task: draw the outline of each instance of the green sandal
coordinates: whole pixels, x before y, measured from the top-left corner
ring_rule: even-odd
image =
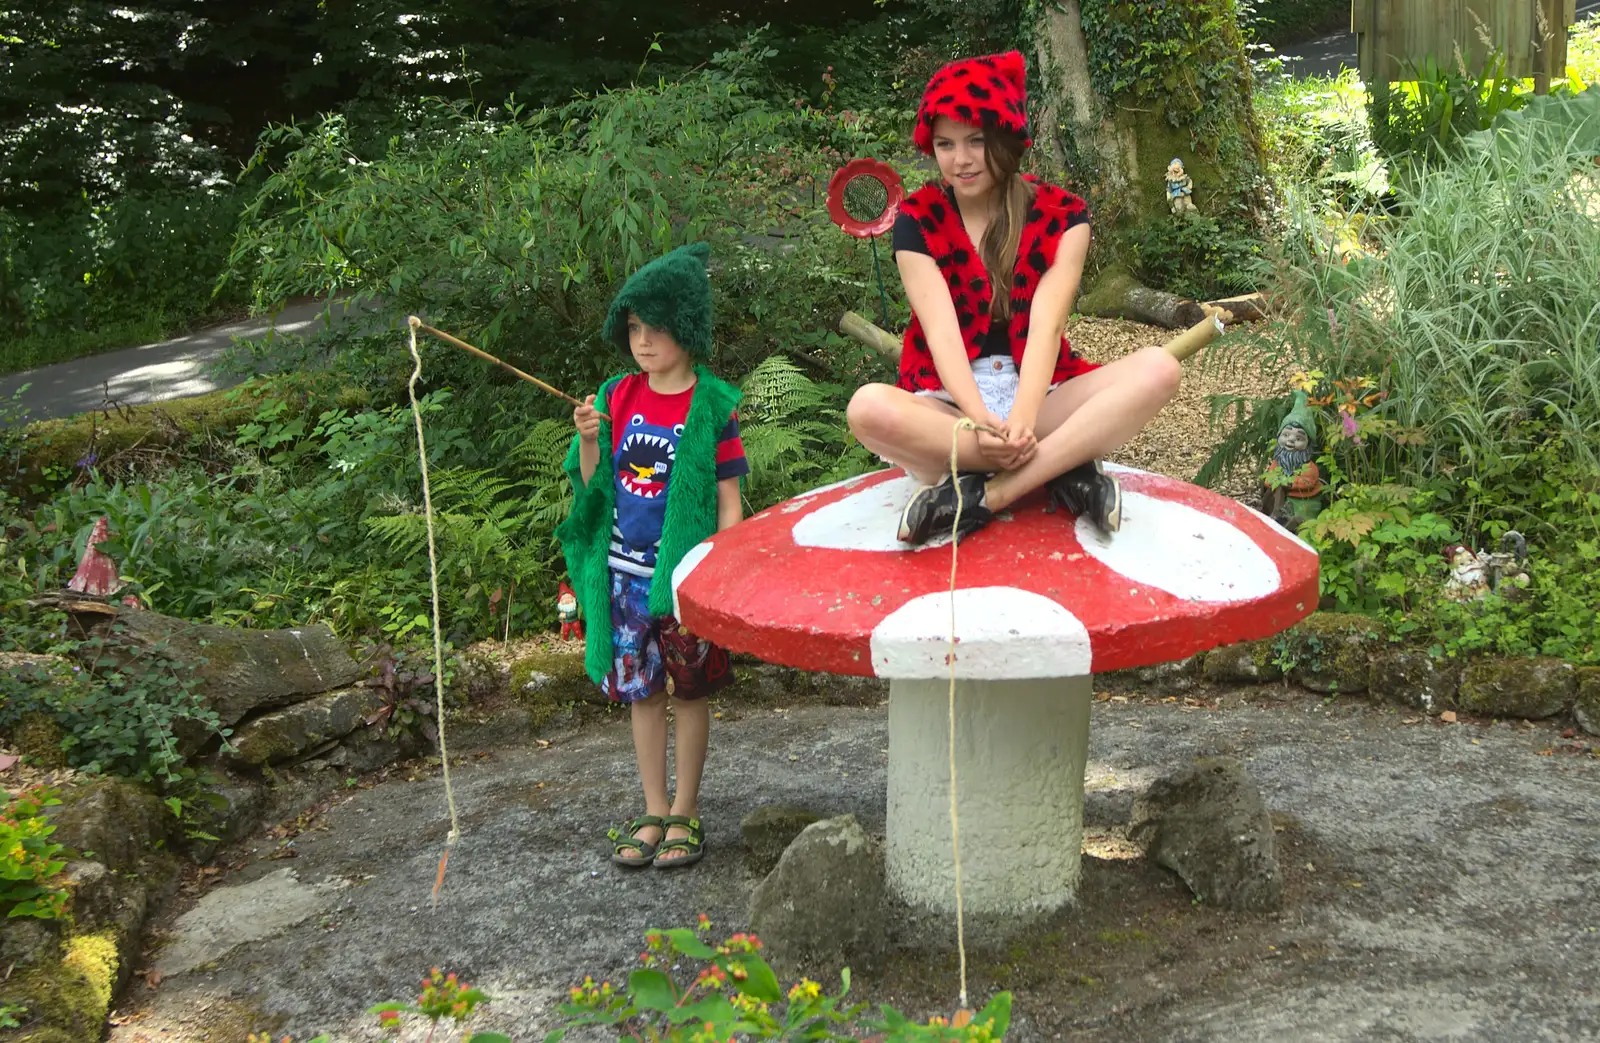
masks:
[[[698,817],[668,816],[661,820],[664,838],[655,851],[654,864],[657,869],[671,869],[687,867],[699,861],[704,855],[705,841],[703,828]],[[666,832],[675,826],[688,830],[688,836],[666,839]],[[667,851],[686,851],[681,857],[664,859],[660,856]]]
[[[659,850],[659,841],[655,844],[644,841],[636,836],[639,830],[652,826],[661,828],[663,838],[666,831],[665,820],[658,816],[642,815],[623,827],[612,827],[606,835],[613,845],[612,862],[622,866],[638,868],[651,865]],[[635,855],[622,855],[624,849],[634,849],[641,853]]]

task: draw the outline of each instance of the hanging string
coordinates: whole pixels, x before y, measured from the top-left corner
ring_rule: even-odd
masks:
[[[450,826],[445,849],[440,860],[432,893],[432,904],[436,909],[450,851],[459,839],[459,822],[450,774],[450,767],[446,744],[442,641],[436,547],[430,485],[421,411],[416,395],[416,383],[420,376],[422,364],[417,345],[417,331],[423,324],[415,315],[408,318],[410,352],[414,361],[414,367],[407,387],[416,430],[429,555],[434,651],[434,672],[436,703],[436,722]]]
[[[951,480],[956,495],[956,508],[951,529],[951,566],[949,591],[950,613],[949,651],[947,657],[949,669],[948,728],[949,809],[954,876],[960,985],[957,1014],[952,1023],[957,1027],[969,1024],[971,1017],[968,1001],[967,964],[964,927],[964,906],[959,825],[955,730],[957,637],[955,603],[960,523],[964,502],[959,481],[958,457],[960,436],[964,429],[998,436],[998,431],[962,416],[953,427],[949,465]]]

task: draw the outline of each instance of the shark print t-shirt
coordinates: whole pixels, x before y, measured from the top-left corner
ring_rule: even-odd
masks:
[[[609,556],[611,569],[647,578],[653,576],[665,516],[667,487],[675,463],[676,449],[689,413],[694,388],[670,396],[652,391],[645,374],[632,374],[619,381],[609,398],[613,437],[613,458],[616,506]],[[716,455],[716,480],[739,477],[749,473],[735,412],[720,435]]]

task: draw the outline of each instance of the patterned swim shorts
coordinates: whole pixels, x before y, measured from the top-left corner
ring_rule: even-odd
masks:
[[[700,700],[734,681],[728,652],[685,631],[673,617],[652,617],[648,607],[651,579],[620,572],[612,571],[611,612],[615,664],[605,680],[604,691],[611,701],[630,704],[664,692],[679,700]]]

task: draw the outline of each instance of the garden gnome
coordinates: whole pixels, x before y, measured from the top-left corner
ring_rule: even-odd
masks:
[[[561,640],[565,641],[570,639],[583,640],[584,636],[578,603],[574,591],[563,581],[559,586],[558,601],[558,618],[561,624]]]
[[[1168,165],[1165,177],[1169,202],[1174,215],[1185,213],[1198,213],[1192,199],[1193,188],[1192,180],[1186,172],[1181,159],[1174,157]]]
[[[1296,392],[1293,406],[1281,424],[1273,454],[1273,461],[1267,470],[1262,493],[1262,512],[1291,531],[1296,531],[1303,522],[1316,516],[1322,508],[1323,485],[1315,458],[1316,421],[1305,392]]]
[[[1445,583],[1445,595],[1452,600],[1459,602],[1479,600],[1489,592],[1489,586],[1484,562],[1474,551],[1462,544],[1453,544],[1446,547],[1442,553],[1451,573]]]

